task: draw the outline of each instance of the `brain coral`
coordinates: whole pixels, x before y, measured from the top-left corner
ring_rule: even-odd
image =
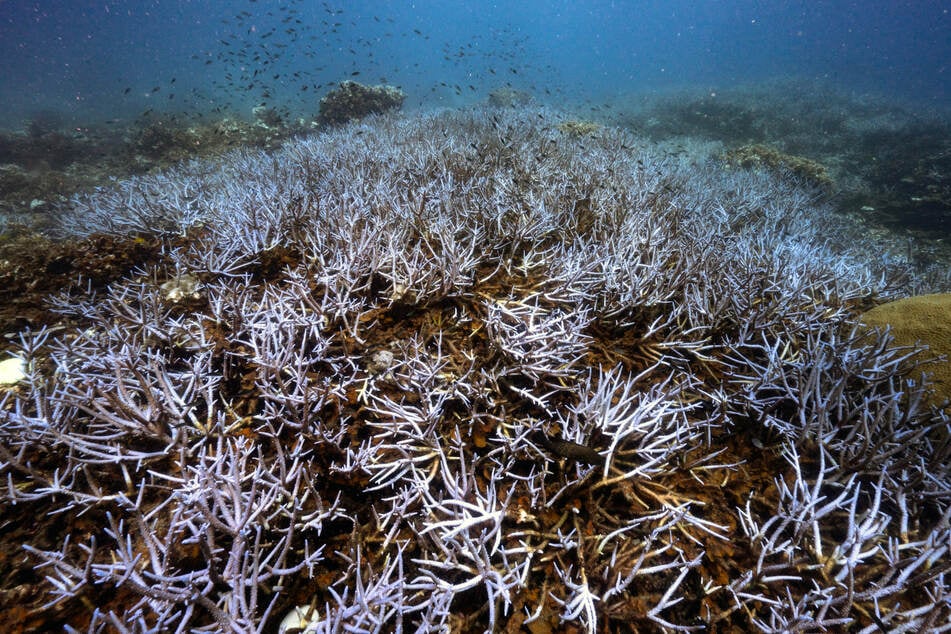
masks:
[[[906,298],[881,305],[861,315],[861,321],[868,326],[879,327],[891,326],[895,342],[900,345],[927,344],[934,355],[943,355],[943,359],[927,364],[924,368],[933,375],[936,402],[951,398],[951,311],[951,294],[930,294]]]

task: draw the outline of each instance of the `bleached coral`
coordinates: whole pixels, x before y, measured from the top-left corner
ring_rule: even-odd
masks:
[[[59,296],[52,305],[74,324],[66,330],[23,333],[19,353],[30,369],[21,389],[4,393],[0,452],[5,508],[89,518],[67,528],[58,549],[25,545],[48,580],[49,601],[78,601],[101,588],[118,588],[126,598],[88,614],[93,625],[152,631],[275,631],[286,613],[308,604],[318,616],[307,631],[489,631],[539,621],[647,631],[688,631],[701,625],[779,631],[848,627],[861,631],[941,629],[951,613],[947,586],[951,481],[947,415],[924,405],[909,351],[891,351],[882,337],[853,332],[851,317],[863,302],[902,294],[906,270],[876,260],[857,236],[799,185],[769,175],[722,170],[710,156],[670,156],[617,129],[579,138],[559,133],[551,111],[437,112],[408,119],[377,117],[290,144],[274,154],[239,151],[215,163],[195,162],[79,197],[60,221],[65,235],[162,233],[169,242],[163,263],[101,291]],[[160,280],[199,280],[201,292],[182,303],[167,297]]]

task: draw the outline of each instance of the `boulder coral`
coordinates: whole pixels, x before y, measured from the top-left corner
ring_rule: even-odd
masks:
[[[934,400],[937,404],[951,398],[951,364],[948,359],[951,355],[951,293],[937,293],[905,298],[883,304],[863,314],[860,320],[869,327],[890,327],[895,343],[903,346],[926,345],[937,359],[924,365],[924,369],[932,375],[934,390]]]
[[[331,91],[320,100],[318,121],[323,124],[341,124],[360,119],[371,114],[377,114],[400,108],[405,98],[405,93],[397,87],[385,85],[368,86],[354,81],[344,81],[335,89]]]

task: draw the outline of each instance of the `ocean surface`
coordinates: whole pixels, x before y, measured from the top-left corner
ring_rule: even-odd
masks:
[[[54,113],[75,124],[133,117],[144,111],[205,115],[219,110],[246,114],[261,102],[305,116],[314,112],[320,95],[343,79],[398,85],[407,93],[407,106],[456,106],[479,101],[500,85],[523,89],[556,106],[613,101],[624,95],[679,89],[715,91],[780,79],[817,80],[831,87],[944,109],[951,98],[951,2],[934,0],[792,1],[721,0],[461,2],[457,0],[375,1],[164,0],[160,1],[4,0],[0,2],[0,128],[15,129],[39,112]]]

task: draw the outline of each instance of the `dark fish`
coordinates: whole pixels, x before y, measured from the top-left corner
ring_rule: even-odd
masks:
[[[533,434],[533,440],[536,440],[540,445],[552,453],[562,458],[570,459],[589,464],[596,464],[602,461],[603,457],[593,448],[570,441],[548,437],[544,432],[539,431]]]

